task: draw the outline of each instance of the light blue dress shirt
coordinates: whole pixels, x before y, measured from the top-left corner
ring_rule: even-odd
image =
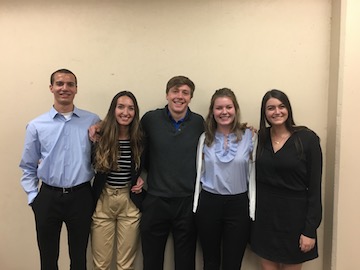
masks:
[[[222,133],[216,133],[214,143],[209,147],[205,145],[203,149],[204,157],[204,171],[201,178],[202,188],[207,191],[215,194],[228,195],[233,195],[243,193],[247,191],[249,172],[249,159],[253,149],[252,136],[251,130],[246,129],[240,141],[236,142],[236,135],[232,133],[228,135],[227,142],[227,147],[224,147],[225,137]]]
[[[88,128],[92,125],[100,121],[99,117],[95,114],[75,107],[72,116],[67,120],[63,115],[59,113],[52,107],[50,111],[40,116],[29,122],[26,129],[26,133],[25,144],[21,161],[20,167],[23,171],[23,175],[21,179],[21,183],[28,196],[28,204],[32,203],[38,192],[39,179],[49,185],[57,187],[72,187],[91,180],[94,173],[91,164],[91,143],[88,137]]]

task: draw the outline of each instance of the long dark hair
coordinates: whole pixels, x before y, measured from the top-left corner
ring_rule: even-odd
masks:
[[[129,91],[121,91],[114,96],[110,105],[107,115],[101,123],[100,130],[100,138],[95,150],[94,166],[96,170],[103,172],[110,172],[111,170],[118,171],[118,164],[117,162],[119,154],[118,139],[120,128],[115,116],[115,111],[118,98],[125,96],[129,97],[133,101],[135,113],[133,121],[129,124],[129,131],[131,150],[133,159],[135,162],[135,167],[139,169],[141,156],[143,150],[142,137],[143,137],[140,125],[139,114],[139,109],[137,101],[134,95]]]
[[[282,102],[288,112],[288,117],[285,123],[286,129],[292,134],[298,131],[304,129],[308,129],[304,126],[296,126],[293,115],[292,109],[289,98],[285,93],[277,89],[273,89],[267,92],[266,92],[262,99],[260,113],[259,136],[259,141],[257,149],[257,156],[261,155],[267,136],[267,126],[271,126],[271,125],[266,118],[266,105],[267,101],[271,98],[275,98]],[[302,144],[300,139],[295,141],[296,147],[301,156],[302,150]]]

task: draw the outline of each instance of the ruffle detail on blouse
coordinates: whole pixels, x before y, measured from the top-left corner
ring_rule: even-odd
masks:
[[[215,154],[220,161],[224,163],[227,163],[231,161],[235,158],[237,151],[238,146],[238,142],[236,140],[236,135],[232,133],[227,136],[228,138],[227,142],[227,146],[226,150],[224,147],[224,143],[225,135],[224,135],[220,133],[216,133],[215,136]]]

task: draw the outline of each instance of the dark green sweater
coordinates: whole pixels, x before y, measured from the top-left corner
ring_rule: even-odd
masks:
[[[148,173],[147,177],[148,193],[156,196],[165,197],[184,197],[193,195],[196,176],[196,153],[198,140],[204,129],[204,119],[198,114],[192,112],[188,108],[188,113],[177,131],[169,117],[167,107],[147,112],[142,118],[141,122],[146,138],[145,163],[145,167]]]

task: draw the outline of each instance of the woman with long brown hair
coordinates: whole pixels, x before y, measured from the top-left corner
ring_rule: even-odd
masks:
[[[139,108],[135,97],[130,91],[121,91],[113,98],[106,116],[98,128],[100,134],[95,146],[93,156],[96,173],[93,186],[95,197],[97,203],[93,218],[91,233],[94,269],[110,269],[115,241],[117,246],[116,263],[118,269],[133,269],[139,238],[140,204],[144,191],[142,191],[143,180],[139,177],[141,170],[141,157],[143,149],[141,129],[139,123]]]

